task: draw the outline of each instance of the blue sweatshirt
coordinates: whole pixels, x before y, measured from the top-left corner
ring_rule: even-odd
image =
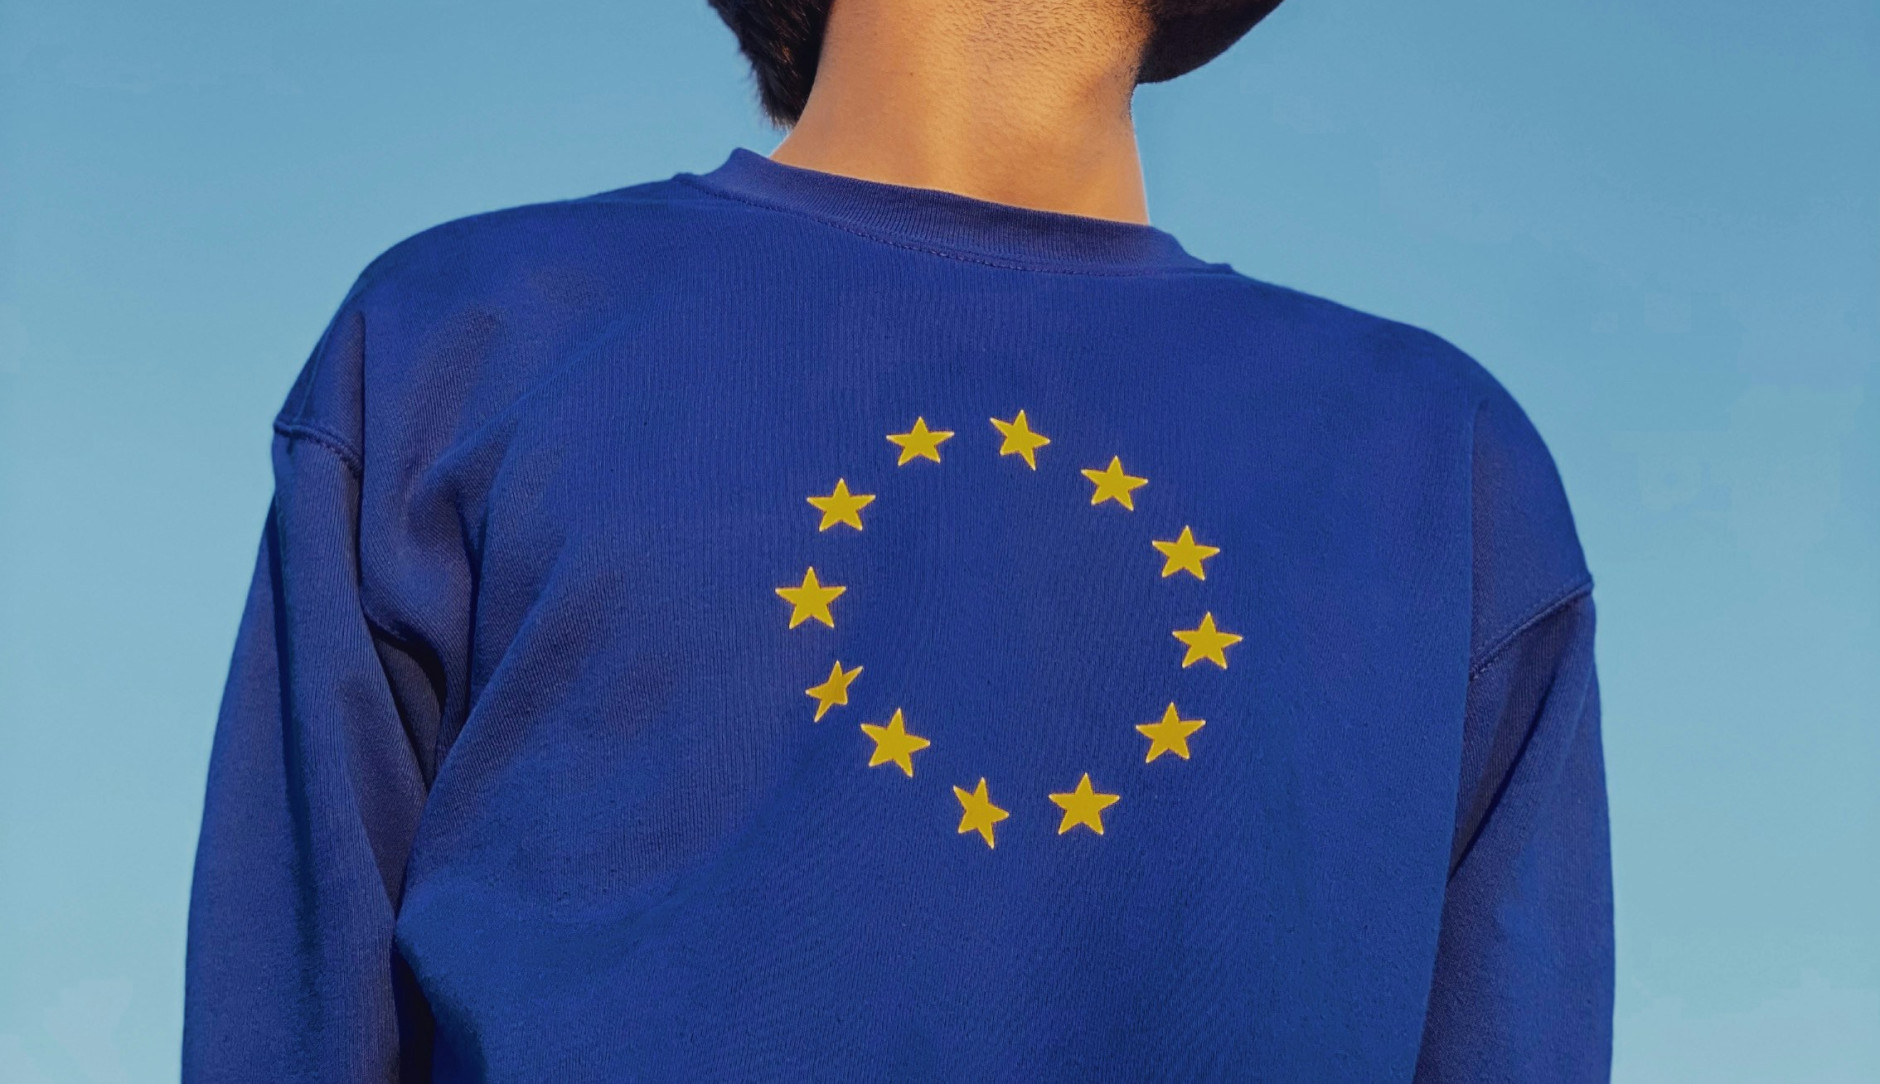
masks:
[[[1607,1073],[1612,985],[1610,871],[1588,575],[1553,463],[1521,411],[1482,369],[1439,338],[1197,261],[1164,232],[790,169],[740,150],[716,172],[449,223],[395,246],[362,274],[275,419],[273,498],[217,730],[190,913],[184,1075],[189,1080],[1593,1080]]]

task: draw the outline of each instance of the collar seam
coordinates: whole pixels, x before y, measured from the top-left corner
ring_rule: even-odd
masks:
[[[1213,275],[1234,273],[1226,266],[1203,263],[1189,267],[1169,267],[1083,266],[1072,264],[1032,263],[964,248],[953,249],[919,243],[882,231],[871,230],[822,214],[729,190],[710,183],[707,178],[692,174],[681,174],[676,179],[711,196],[767,211],[794,216],[880,244],[942,258],[1005,270],[1115,278],[1194,274]]]

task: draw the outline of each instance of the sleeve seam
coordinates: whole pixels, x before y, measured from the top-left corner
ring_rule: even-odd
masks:
[[[1475,661],[1470,662],[1467,679],[1472,682],[1491,666],[1504,651],[1530,629],[1589,593],[1593,585],[1590,576],[1579,579],[1493,640]]]
[[[363,478],[363,456],[346,441],[338,435],[313,423],[276,421],[273,427],[277,434],[291,439],[303,438],[323,447],[339,458],[356,478]]]

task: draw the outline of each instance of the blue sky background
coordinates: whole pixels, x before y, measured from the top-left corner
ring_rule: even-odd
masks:
[[[1616,1077],[1623,1081],[1880,1080],[1880,295],[1880,4],[1870,0],[1582,0],[1578,2],[1294,0],[1217,64],[1138,98],[1153,216],[1202,257],[1438,331],[1482,359],[1521,398],[1556,452],[1598,581],[1620,939]],[[268,493],[268,420],[352,276],[383,247],[440,219],[715,166],[733,145],[770,149],[730,39],[699,0],[302,0],[0,0],[0,1082],[162,1081],[176,1075],[187,886],[213,715]]]

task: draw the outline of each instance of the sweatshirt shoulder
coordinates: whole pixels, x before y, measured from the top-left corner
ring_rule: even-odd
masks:
[[[1246,334],[1262,340],[1272,354],[1328,383],[1346,386],[1389,411],[1421,410],[1464,426],[1476,440],[1487,439],[1549,475],[1554,467],[1545,444],[1519,404],[1490,370],[1452,342],[1421,327],[1364,312],[1327,299],[1235,274],[1222,278],[1238,296],[1235,307]]]
[[[356,279],[298,378],[276,420],[276,429],[340,443],[356,459],[367,441],[365,403],[369,398],[380,416],[399,419],[415,429],[419,418],[460,431],[502,408],[552,364],[618,313],[620,298],[638,296],[648,282],[673,271],[720,201],[675,177],[586,197],[497,210],[444,222],[399,242],[374,259]]]
[[[686,229],[688,221],[712,200],[676,177],[578,198],[530,204],[470,215],[433,226],[394,244],[371,262],[360,275],[353,296],[373,301],[409,292],[452,291],[463,294],[500,288],[513,280],[563,269],[599,268],[629,260]]]
[[[1474,605],[1473,654],[1484,662],[1530,622],[1587,590],[1591,581],[1562,479],[1552,452],[1522,406],[1487,368],[1448,340],[1418,327],[1366,313],[1322,298],[1234,275],[1248,324],[1271,336],[1283,355],[1346,408],[1393,416],[1453,446],[1467,460]]]
[[[1364,384],[1395,396],[1410,390],[1459,399],[1466,409],[1487,398],[1505,394],[1493,376],[1471,356],[1446,339],[1420,327],[1367,312],[1322,297],[1234,273],[1214,277],[1215,288],[1231,295],[1227,303],[1248,332],[1306,362],[1324,379]]]

